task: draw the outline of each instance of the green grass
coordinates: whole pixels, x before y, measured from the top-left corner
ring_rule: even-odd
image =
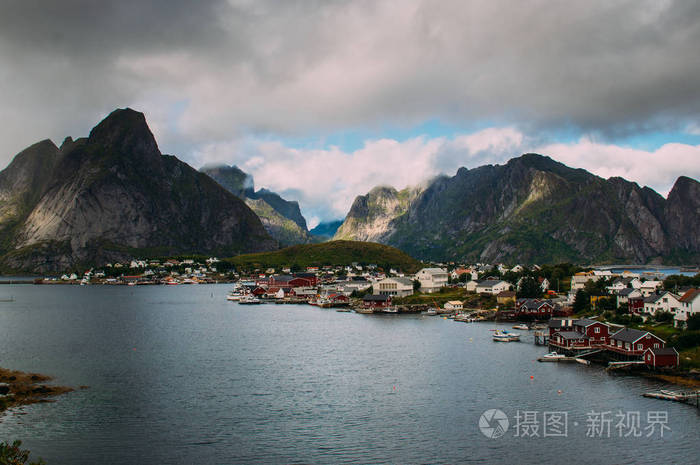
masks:
[[[227,261],[238,267],[250,268],[255,267],[276,267],[297,265],[301,267],[333,265],[349,265],[354,262],[364,265],[375,264],[381,267],[389,266],[405,272],[415,272],[421,267],[421,263],[396,248],[376,243],[339,240],[316,244],[308,244],[292,246],[276,251],[251,254],[245,254],[225,259]]]

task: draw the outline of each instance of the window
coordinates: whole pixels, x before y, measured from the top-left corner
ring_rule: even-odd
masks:
[[[641,344],[637,344],[637,350],[642,350],[643,348],[643,344],[639,343]]]
[[[660,348],[660,344],[659,343],[655,343],[654,346],[655,350],[656,349]]]
[[[595,327],[594,332],[596,333],[600,333],[600,327]]]

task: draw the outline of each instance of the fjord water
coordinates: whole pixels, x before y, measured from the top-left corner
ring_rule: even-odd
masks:
[[[546,350],[532,345],[532,335],[525,334],[521,343],[492,343],[491,324],[463,324],[440,318],[415,315],[363,315],[296,305],[242,306],[225,300],[228,285],[130,287],[17,285],[0,287],[0,293],[14,295],[14,302],[0,302],[0,366],[55,375],[57,384],[90,387],[56,398],[56,402],[27,406],[0,418],[0,440],[21,439],[32,452],[53,464],[250,463],[555,463],[697,463],[700,452],[700,417],[695,407],[639,397],[641,393],[661,387],[659,383],[641,378],[606,374],[600,367],[535,362]],[[647,411],[667,411],[669,431],[647,438],[619,437],[613,426],[610,437],[586,438],[588,412],[641,412],[644,427]],[[524,438],[513,435],[516,411],[560,411],[568,413],[568,437]],[[502,438],[489,439],[480,432],[478,422],[483,411],[496,408],[507,413],[511,426]]]

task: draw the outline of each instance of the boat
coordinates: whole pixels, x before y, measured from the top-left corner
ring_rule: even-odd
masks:
[[[530,328],[525,324],[523,324],[513,325],[513,329],[525,330],[529,330]]]
[[[239,300],[239,304],[245,305],[260,304],[263,302],[255,296],[244,296]]]
[[[520,340],[520,334],[518,333],[509,332],[506,330],[496,330],[492,337],[494,341],[505,342],[512,342]]]
[[[348,307],[347,306],[343,307],[340,307],[336,308],[336,311],[339,312],[349,312],[352,310]]]
[[[557,361],[561,361],[570,358],[562,354],[558,354],[557,352],[551,352],[537,359],[541,362]]]
[[[393,307],[386,307],[382,309],[382,312],[385,313],[397,314],[398,313],[398,309],[399,308],[391,306]]]
[[[232,301],[240,301],[244,296],[245,298],[245,294],[238,293],[236,292],[231,292],[233,293],[229,293],[226,297],[227,300]]]
[[[437,311],[436,310],[431,308],[431,309],[428,310],[424,312],[422,312],[422,314],[430,316],[434,316],[437,315]]]
[[[371,308],[359,308],[355,309],[355,312],[361,314],[373,314],[374,312],[375,311]]]

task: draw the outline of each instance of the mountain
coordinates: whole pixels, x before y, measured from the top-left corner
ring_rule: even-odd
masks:
[[[255,191],[253,177],[234,166],[220,165],[204,166],[200,171],[209,176],[230,192],[244,200],[249,207],[259,216],[267,232],[283,246],[308,243],[311,239],[305,219],[301,213],[298,202],[285,200],[279,195],[266,189]]]
[[[473,169],[460,168],[454,177],[439,177],[411,200],[407,208],[397,208],[391,189],[381,188],[356,199],[343,226],[339,230],[345,238],[369,238],[395,246],[421,259],[521,262],[533,263],[570,261],[580,263],[624,262],[644,263],[653,262],[697,263],[700,258],[700,247],[697,231],[700,219],[700,183],[684,176],[679,178],[666,200],[652,189],[618,178],[603,179],[581,169],[574,169],[539,154],[526,154],[503,165],[488,165]]]
[[[336,233],[338,229],[342,224],[345,220],[335,220],[337,221],[321,222],[317,226],[310,230],[310,233],[316,240],[323,241],[331,239]]]
[[[98,265],[135,256],[144,256],[199,253],[225,255],[274,249],[277,244],[266,232],[257,216],[240,200],[211,179],[170,155],[162,155],[142,113],[129,109],[118,109],[91,130],[89,137],[74,141],[68,138],[59,149],[49,141],[43,141],[21,152],[0,175],[0,198],[4,199],[0,222],[3,239],[0,251],[0,266],[7,269],[41,272],[62,270],[76,266]]]
[[[276,251],[241,255],[226,260],[238,267],[277,268],[284,266],[298,266],[349,265],[354,262],[364,265],[373,264],[383,267],[391,267],[408,272],[416,272],[420,267],[420,263],[405,253],[395,248],[377,243],[339,240],[317,244],[305,244],[293,246]]]
[[[377,242],[382,242],[394,232],[394,220],[407,212],[411,204],[421,192],[421,188],[409,188],[399,191],[391,187],[381,186],[372,189],[367,195],[356,197],[346,218],[335,234],[334,240],[355,240]]]

